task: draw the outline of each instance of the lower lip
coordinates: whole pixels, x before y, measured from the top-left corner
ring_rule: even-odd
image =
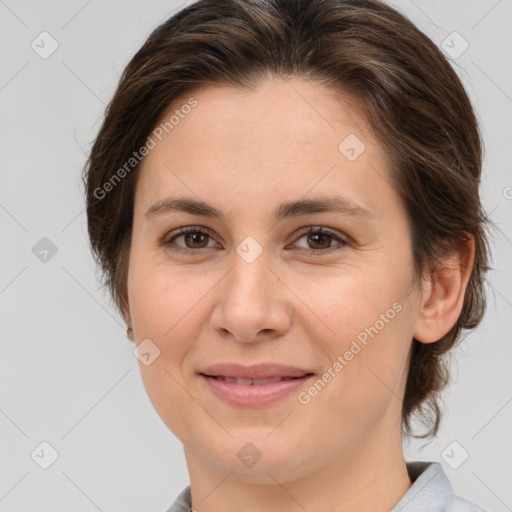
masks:
[[[250,407],[263,406],[272,404],[294,392],[306,382],[310,380],[315,375],[309,375],[299,378],[263,384],[253,385],[244,385],[225,381],[203,375],[199,375],[206,382],[215,395],[232,405]]]

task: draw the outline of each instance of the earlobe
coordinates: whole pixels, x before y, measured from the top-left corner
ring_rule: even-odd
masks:
[[[131,317],[129,313],[130,312],[124,311],[123,314],[127,328],[126,332],[128,339],[129,339],[133,342],[135,341],[134,336]]]
[[[453,244],[449,254],[444,260],[442,266],[434,271],[429,278],[424,281],[422,295],[417,316],[414,327],[414,338],[423,343],[432,343],[437,341],[447,334],[457,321],[463,308],[465,293],[473,268],[475,248],[473,236],[469,235],[467,239]]]

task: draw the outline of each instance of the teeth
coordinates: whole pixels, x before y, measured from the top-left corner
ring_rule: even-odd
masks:
[[[242,385],[261,385],[269,383],[276,382],[283,380],[290,380],[295,378],[293,377],[275,377],[264,379],[257,379],[239,378],[225,377],[221,376],[217,376],[216,379],[219,380],[223,380],[227,382],[234,383]]]
[[[263,379],[253,379],[252,382],[256,385],[265,384],[269,382],[277,382],[283,379],[279,378],[281,377],[273,377],[275,378]]]

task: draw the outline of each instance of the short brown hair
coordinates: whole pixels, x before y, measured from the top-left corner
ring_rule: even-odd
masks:
[[[125,315],[128,308],[127,275],[132,226],[134,193],[139,165],[135,165],[114,184],[110,179],[146,141],[158,121],[178,97],[209,84],[229,84],[239,88],[255,88],[261,80],[272,76],[305,78],[358,99],[373,131],[385,149],[394,170],[390,180],[406,205],[411,231],[416,278],[427,275],[440,264],[450,241],[464,241],[469,233],[475,239],[475,259],[461,314],[453,328],[436,343],[424,344],[414,339],[402,411],[404,433],[419,439],[437,434],[442,414],[438,402],[440,392],[450,379],[444,356],[461,338],[461,331],[478,325],[485,311],[484,277],[489,254],[485,230],[487,220],[479,199],[482,152],[479,129],[470,101],[458,76],[435,44],[400,13],[378,0],[200,0],[186,7],[156,28],[125,68],[84,170],[89,235],[93,253],[103,272],[103,277],[120,312]],[[410,420],[416,412],[430,431],[423,435],[411,435]]]

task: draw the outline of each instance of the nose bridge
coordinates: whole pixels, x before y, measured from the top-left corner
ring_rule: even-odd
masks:
[[[266,254],[262,254],[253,261],[244,259],[243,255],[237,254],[234,258],[233,265],[233,269],[230,274],[228,281],[227,299],[231,302],[231,307],[239,308],[243,310],[247,307],[254,308],[254,315],[258,314],[263,315],[266,307],[269,303],[269,299],[273,292],[275,297],[276,290],[272,290],[272,284],[269,277],[273,275],[268,268],[269,262]]]
[[[238,250],[233,259],[233,265],[224,282],[219,299],[216,304],[212,317],[213,328],[224,332],[228,331],[240,341],[255,341],[259,334],[263,331],[267,333],[272,332],[281,334],[287,329],[290,320],[287,311],[278,277],[270,269],[270,262],[268,256],[264,251],[254,259],[245,257],[243,251],[240,255]]]

